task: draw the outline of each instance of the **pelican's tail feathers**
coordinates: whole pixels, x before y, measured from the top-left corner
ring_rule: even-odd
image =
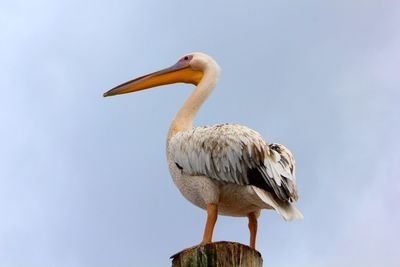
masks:
[[[285,221],[298,220],[303,219],[303,215],[302,214],[294,205],[294,204],[288,202],[284,203],[276,201],[269,192],[254,186],[252,186],[253,189],[261,200],[266,204],[274,209],[282,216]]]

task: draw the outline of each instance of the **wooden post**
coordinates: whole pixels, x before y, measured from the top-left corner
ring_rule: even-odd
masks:
[[[262,262],[263,262],[261,254],[248,246],[239,243],[222,241],[203,245],[196,246],[184,250],[172,256],[171,255],[172,263],[172,267],[262,267]]]

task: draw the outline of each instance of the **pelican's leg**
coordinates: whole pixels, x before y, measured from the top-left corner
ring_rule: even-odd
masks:
[[[215,224],[217,220],[218,214],[218,208],[217,204],[207,204],[207,219],[202,241],[201,244],[211,243],[212,241],[212,237]]]
[[[253,212],[248,214],[248,225],[250,233],[250,247],[254,249],[255,249],[256,238],[257,230],[257,216],[256,212]]]

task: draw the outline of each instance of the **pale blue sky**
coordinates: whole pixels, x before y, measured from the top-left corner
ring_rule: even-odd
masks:
[[[306,217],[303,221],[288,223],[271,211],[263,212],[259,221],[258,249],[264,256],[265,266],[343,267],[398,266],[400,251],[398,243],[400,219],[398,200],[400,192],[400,162],[398,137],[400,133],[400,4],[394,1],[147,1],[4,1],[0,2],[0,85],[1,89],[0,108],[0,267],[36,267],[169,266],[169,255],[200,242],[206,213],[184,200],[169,177],[165,159],[165,136],[171,119],[192,88],[188,85],[173,85],[139,93],[104,99],[101,93],[124,81],[171,65],[183,54],[193,51],[207,52],[219,62],[222,72],[217,88],[198,114],[196,125],[227,122],[244,124],[259,131],[268,141],[284,143],[296,156],[298,185],[300,193],[299,207]],[[220,217],[215,230],[215,240],[249,241],[246,219]]]

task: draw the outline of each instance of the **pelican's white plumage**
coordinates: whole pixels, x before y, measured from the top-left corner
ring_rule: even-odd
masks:
[[[219,213],[232,216],[246,216],[251,212],[256,212],[264,208],[272,208],[277,210],[286,221],[296,218],[301,218],[301,214],[290,204],[298,199],[296,188],[294,171],[295,171],[294,159],[290,151],[282,145],[276,144],[267,145],[259,133],[244,126],[232,124],[221,124],[223,125],[205,126],[178,132],[169,139],[167,149],[172,168],[171,172],[175,182],[185,197],[198,206],[205,208],[207,200],[203,201],[196,201],[204,195],[209,196],[212,191],[216,194],[210,198],[218,200],[220,206]],[[200,188],[207,188],[207,194],[198,189],[195,193],[188,187],[193,187],[192,182],[187,186],[184,180],[193,179],[198,179],[203,176],[195,187]],[[240,197],[236,198],[240,203],[235,203],[234,199],[229,198],[224,190],[247,197],[253,203],[246,203]],[[205,186],[209,182],[214,183],[216,187],[210,186]],[[249,209],[238,209],[239,206],[245,206]],[[185,193],[187,189],[191,193]]]
[[[207,220],[202,243],[211,242],[214,227],[218,214],[234,216],[245,216],[249,217],[250,246],[255,248],[257,221],[261,209],[274,209],[286,220],[303,218],[301,214],[293,205],[298,198],[296,187],[294,158],[288,149],[279,144],[267,144],[258,132],[241,125],[227,124],[193,128],[192,123],[197,112],[214,88],[219,76],[220,69],[217,63],[209,56],[203,53],[195,52],[186,55],[170,68],[146,75],[122,84],[106,92],[103,96],[109,96],[142,90],[157,86],[179,82],[190,83],[196,85],[195,89],[177,113],[171,124],[167,137],[167,159],[170,172],[174,182],[184,197],[197,206],[207,210]]]

